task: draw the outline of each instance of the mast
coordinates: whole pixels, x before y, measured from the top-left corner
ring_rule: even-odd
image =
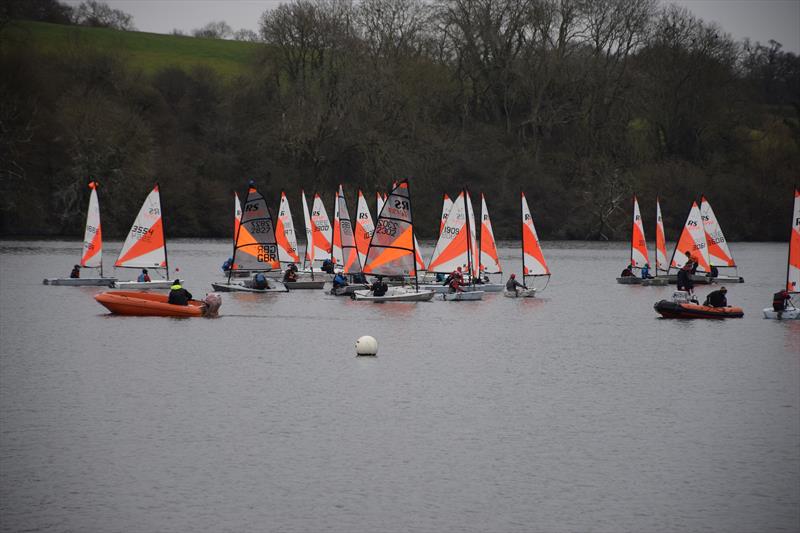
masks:
[[[634,191],[632,198],[632,212],[633,214],[632,219],[631,234],[630,251],[629,266],[633,267],[634,263],[633,256],[633,249],[634,245],[633,241],[635,233],[635,224],[636,226],[635,214],[636,196]]]
[[[520,189],[521,197],[520,201],[521,215],[520,219],[521,223],[521,244],[520,248],[521,252],[521,262],[523,284],[525,287],[526,283],[525,269],[524,248],[524,210],[522,202],[522,198],[524,198],[524,192]]]
[[[658,260],[659,256],[658,243],[658,237],[659,213],[660,209],[659,204],[659,198],[658,194],[656,199],[657,209],[657,215],[655,221],[655,227],[656,225],[655,232],[655,277],[658,277],[659,268],[659,264]]]
[[[474,280],[471,269],[472,241],[470,229],[470,211],[469,207],[470,203],[468,200],[468,189],[464,187],[463,192],[464,194],[466,221],[465,220],[466,227],[467,255],[467,268],[470,278],[470,283],[474,288]]]

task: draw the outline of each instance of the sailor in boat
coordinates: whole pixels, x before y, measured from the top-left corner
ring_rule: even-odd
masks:
[[[258,272],[254,274],[252,282],[252,288],[260,290],[268,289],[268,285],[266,277],[263,272]]]
[[[142,269],[142,270],[137,279],[137,282],[150,282],[151,280],[147,269]]]
[[[691,278],[691,273],[693,269],[696,269],[696,265],[692,260],[688,260],[677,273],[677,291],[686,291],[689,295],[693,295],[693,282]]]
[[[635,276],[632,270],[632,266],[628,265],[623,270],[620,275],[620,277],[633,277]]]
[[[685,252],[686,258],[686,264],[690,264],[691,266],[691,275],[695,275],[698,267],[699,263],[692,255],[690,251]]]
[[[786,289],[783,289],[778,292],[774,293],[773,298],[773,310],[779,313],[779,318],[781,313],[789,308],[789,303],[791,300],[791,296]]]
[[[653,279],[653,277],[650,273],[650,268],[649,263],[644,263],[646,264],[642,267],[641,274],[641,278],[644,279]]]
[[[233,258],[229,257],[222,265],[221,269],[222,267],[223,272],[227,272],[231,269],[233,262]]]
[[[297,267],[294,263],[288,264],[288,266],[284,274],[283,279],[284,283],[289,283],[296,282],[298,278],[297,273]]]
[[[384,296],[388,290],[388,285],[383,280],[382,276],[378,276],[374,283],[372,285],[370,289],[373,293],[374,296]]]
[[[185,289],[182,286],[179,279],[175,279],[171,288],[168,298],[168,304],[187,306],[190,299],[192,299],[192,295]]]
[[[70,278],[80,278],[80,265],[75,264],[77,265],[74,265],[73,269],[70,274]]]
[[[711,267],[710,265],[710,270],[707,274],[707,277],[715,278],[718,277],[718,269],[717,267],[712,265]]]
[[[333,279],[333,289],[337,289],[348,285],[347,279],[342,272],[337,272]]]
[[[520,283],[517,281],[514,273],[512,273],[506,283],[506,290],[509,292],[517,292],[518,294],[518,289],[528,290],[528,289],[525,285]]]
[[[334,270],[334,266],[333,262],[329,259],[325,259],[322,264],[321,269],[324,272],[331,274],[333,274]]]
[[[706,299],[703,305],[713,307],[728,307],[727,299],[726,296],[727,290],[724,286],[717,290],[713,291],[707,295]]]
[[[451,293],[459,292],[463,292],[462,286],[464,283],[464,279],[461,266],[459,266],[450,276],[450,280],[449,285]]]

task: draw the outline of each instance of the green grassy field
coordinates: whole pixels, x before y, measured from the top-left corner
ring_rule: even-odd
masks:
[[[72,47],[88,46],[101,50],[114,51],[127,59],[132,67],[139,68],[146,73],[151,74],[168,66],[177,66],[186,70],[198,65],[204,65],[214,69],[225,77],[232,77],[243,71],[261,45],[255,43],[136,32],[127,32],[109,29],[61,25],[28,21],[13,21],[4,28],[0,37],[8,42],[35,46],[45,52],[61,52]]]

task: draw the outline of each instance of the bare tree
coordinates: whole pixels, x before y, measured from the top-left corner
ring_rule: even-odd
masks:
[[[77,24],[82,25],[96,27],[106,27],[120,30],[131,31],[135,31],[132,15],[117,9],[113,9],[105,3],[95,0],[84,0],[75,11],[75,20]]]
[[[226,39],[233,36],[233,29],[224,21],[213,21],[215,22],[210,22],[201,28],[195,29],[191,32],[194,37],[217,39]]]

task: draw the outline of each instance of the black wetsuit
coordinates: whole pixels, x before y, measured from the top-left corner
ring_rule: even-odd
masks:
[[[169,294],[168,303],[175,305],[188,305],[188,301],[192,299],[192,295],[185,289],[181,287],[177,289],[172,289]]]
[[[706,305],[713,307],[727,307],[727,299],[725,293],[720,290],[716,290],[708,294],[704,303]]]

